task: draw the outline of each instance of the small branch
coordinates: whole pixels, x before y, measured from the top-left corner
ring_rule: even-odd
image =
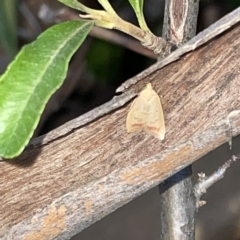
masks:
[[[90,34],[90,35],[99,39],[101,39],[111,43],[119,45],[125,48],[127,48],[135,52],[145,56],[156,60],[157,59],[157,55],[152,51],[145,47],[138,41],[128,36],[122,34],[116,31],[113,31],[95,26],[91,29]]]
[[[201,46],[206,43],[210,40],[219,35],[225,31],[229,29],[237,23],[240,22],[240,7],[239,7],[219,20],[203,31],[201,32],[193,38],[183,46],[172,53],[168,56],[162,60],[153,65],[143,72],[123,83],[116,91],[117,92],[123,92],[127,89],[132,85],[136,84],[139,80],[141,80],[143,76],[147,76],[145,74],[147,71],[149,75],[150,74],[154,72],[175,61],[185,54],[190,52]]]
[[[155,54],[150,50],[142,46],[139,41],[135,40],[128,36],[122,34],[116,31],[114,31],[107,29],[94,26],[91,30],[89,34],[89,35],[94,37],[111,43],[116,44],[129,49],[142,55],[146,56],[150,58],[157,59],[157,55]],[[57,22],[61,21],[72,20],[79,20],[79,15],[75,12],[68,8],[62,8],[57,14]],[[56,18],[54,18],[53,20],[52,18],[52,23],[56,23]],[[44,18],[40,20],[44,21]]]
[[[156,54],[157,54],[162,58],[165,56],[169,55],[171,53],[172,45],[162,38],[156,36],[150,32],[144,30],[139,28],[132,24],[120,18],[121,17],[112,16],[104,12],[100,15],[89,15],[91,14],[83,15],[81,13],[80,17],[94,20],[97,26],[116,29],[129,35],[140,41],[143,46],[151,50]]]
[[[232,158],[225,162],[222,166],[218,168],[218,170],[208,177],[206,177],[205,173],[200,173],[198,182],[194,187],[194,193],[196,200],[196,208],[198,208],[206,203],[205,201],[200,201],[201,196],[206,193],[208,188],[218,181],[223,178],[227,170],[231,165],[234,162],[239,159],[240,159],[240,155],[237,156],[233,155]]]
[[[173,46],[171,43],[166,42],[163,38],[159,37],[156,36],[150,33],[147,33],[144,38],[144,41],[141,41],[142,45],[147,48],[151,50],[156,54],[158,55],[158,59],[162,59],[167,56],[172,52]]]
[[[116,29],[125,33],[133,37],[141,42],[143,46],[147,47],[153,51],[161,57],[169,55],[171,51],[172,45],[167,42],[167,41],[160,37],[155,36],[153,33],[145,29],[146,25],[143,24],[144,30],[124,20],[116,14],[116,12],[112,9],[111,5],[104,1],[100,0],[100,4],[106,9],[106,11],[100,10],[95,10],[87,7],[76,0],[69,1],[61,0],[57,0],[70,7],[78,10],[84,13],[78,16],[85,19],[93,20],[95,25],[101,27],[111,29]],[[143,17],[139,18],[138,14],[138,20],[143,21]]]
[[[106,11],[107,12],[114,16],[118,16],[114,9],[113,9],[111,5],[108,1],[102,0],[98,0],[98,1],[101,5]]]

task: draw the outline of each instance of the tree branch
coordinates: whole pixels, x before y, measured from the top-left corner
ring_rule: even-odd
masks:
[[[164,36],[163,36],[169,43],[169,41],[173,44],[178,46],[182,45],[191,39],[196,35],[197,22],[199,5],[199,1],[192,1],[188,0],[176,1],[169,0],[165,2],[165,10],[163,30]]]
[[[150,74],[162,68],[170,63],[171,63],[178,59],[185,54],[190,52],[194,50],[208,42],[230,28],[240,21],[240,7],[239,7],[219,20],[197,35],[188,42],[168,56],[150,67],[143,72],[134,77],[130,79],[120,86],[117,90],[117,92],[122,92],[124,91],[132,85],[136,84],[138,81]]]
[[[46,135],[32,141],[23,154],[14,160],[0,162],[0,217],[1,221],[0,238],[5,239],[10,239],[16,236],[22,239],[30,239],[33,235],[39,239],[44,237],[48,239],[67,239],[158,184],[181,169],[187,166],[215,148],[228,141],[226,132],[230,130],[225,120],[230,112],[240,108],[239,92],[240,87],[238,58],[240,58],[240,25],[236,23],[236,14],[240,18],[239,9],[229,15],[231,24],[223,22],[218,31],[227,30],[226,25],[233,27],[216,38],[208,40],[208,44],[203,45],[193,52],[180,56],[187,49],[193,49],[204,41],[198,37],[195,43],[190,43],[172,54],[173,56],[148,69],[133,79],[138,84],[132,85],[132,80],[119,89],[125,90],[127,85],[129,90],[108,103],[68,123]],[[166,139],[163,143],[143,132],[127,134],[125,128],[125,121],[130,99],[134,97],[150,80],[161,97],[166,119]],[[240,133],[240,113],[231,117],[231,124],[233,136]],[[213,33],[206,31],[200,35],[205,39]],[[164,63],[166,68],[160,69]],[[170,58],[174,61],[170,65]]]
[[[142,46],[140,42],[128,36],[118,32],[95,26],[91,29],[89,35],[102,40],[115,44],[119,45],[123,47],[131,50],[145,56],[153,59],[157,59],[157,55],[152,51]],[[55,10],[56,14],[53,14],[51,9],[46,5],[46,7],[44,4],[44,13],[47,11],[51,12],[48,15],[52,14],[53,17],[50,19],[52,24],[57,23],[60,21],[75,20],[79,20],[79,16],[76,12],[71,9],[66,7],[62,8],[58,11]],[[45,17],[40,19],[44,22],[46,18],[46,16],[42,16]]]
[[[192,172],[192,167],[189,165],[166,180],[159,185],[160,195],[161,221],[161,240],[169,239],[194,240],[195,236],[195,218],[196,212],[195,201],[195,197],[193,193]],[[185,43],[190,39],[194,37],[196,33],[197,22],[199,3],[199,1],[183,0],[184,1],[166,0],[165,3],[165,10],[163,30],[163,38],[169,41],[177,47]]]

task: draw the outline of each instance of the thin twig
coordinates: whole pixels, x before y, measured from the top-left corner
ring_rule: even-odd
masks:
[[[218,181],[223,178],[227,170],[231,165],[234,162],[239,159],[240,159],[240,155],[235,156],[234,154],[231,159],[227,160],[221,167],[219,167],[217,171],[216,171],[208,177],[204,174],[206,173],[199,173],[199,178],[198,182],[194,187],[194,193],[196,200],[196,208],[198,208],[206,203],[205,201],[200,201],[201,196],[206,193],[208,188]]]
[[[219,35],[237,23],[240,22],[240,7],[239,7],[216,22],[203,31],[198,34],[183,46],[176,50],[168,56],[150,67],[143,72],[130,79],[122,84],[116,91],[117,92],[123,92],[127,89],[131,87],[130,86],[135,84],[144,77],[154,72],[175,61],[185,54],[192,51],[206,43],[210,40]]]
[[[127,36],[118,32],[95,26],[91,29],[89,35],[102,40],[118,45],[131,50],[145,56],[153,59],[157,59],[157,55],[152,51],[142,46],[140,42],[134,39],[129,36]],[[53,24],[69,20],[78,20],[80,19],[79,14],[78,14],[73,10],[69,8],[65,7],[64,8],[56,9],[51,8],[48,4],[42,4],[38,14],[39,19],[46,24]]]

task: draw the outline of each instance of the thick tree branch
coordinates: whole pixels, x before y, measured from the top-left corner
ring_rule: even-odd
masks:
[[[224,22],[222,27],[218,25],[219,31],[227,30],[227,26],[232,28],[200,47],[195,51],[180,57],[180,52],[195,49],[198,44],[204,42],[199,36],[196,40],[173,53],[165,62],[165,68],[161,69],[163,62],[155,65],[141,74],[120,89],[124,90],[129,87],[124,96],[120,95],[116,103],[116,99],[111,101],[116,105],[107,104],[90,112],[86,115],[72,121],[48,134],[33,141],[19,158],[10,161],[0,162],[0,217],[1,221],[0,234],[0,239],[10,239],[17,236],[21,239],[30,239],[34,237],[50,239],[66,239],[76,234],[88,226],[155,186],[168,177],[190,164],[228,140],[227,135],[229,128],[226,122],[227,115],[232,111],[240,108],[240,83],[238,58],[240,58],[240,24],[235,24],[240,17],[239,9],[230,15],[229,22]],[[149,80],[154,85],[154,89],[160,94],[166,118],[166,139],[163,143],[144,133],[137,133],[127,134],[125,128],[125,120],[129,105],[129,100],[143,88]],[[240,114],[236,114],[230,118],[233,135],[240,134]],[[199,35],[204,38],[213,34],[209,31]],[[133,82],[138,83],[132,86]],[[170,63],[170,59],[175,62]]]

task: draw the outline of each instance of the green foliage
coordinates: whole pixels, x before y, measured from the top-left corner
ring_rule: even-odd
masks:
[[[74,9],[84,12],[89,13],[89,14],[92,13],[96,12],[96,10],[93,10],[85,6],[76,0],[57,0],[60,2]]]
[[[53,26],[39,36],[37,40],[22,48],[16,58],[10,65],[5,73],[0,79],[0,111],[1,115],[0,122],[0,156],[4,158],[13,158],[21,153],[31,137],[38,123],[40,117],[47,102],[51,96],[61,85],[66,76],[69,61],[71,57],[84,40],[92,27],[93,23],[89,21],[69,21]]]
[[[107,1],[109,0],[98,0],[98,1],[107,12],[114,16],[114,15],[117,16],[119,16],[117,14],[111,6],[109,2]]]
[[[141,29],[146,30],[144,31],[149,31],[150,33],[150,31],[145,21],[144,15],[143,12],[143,8],[144,0],[129,0],[130,3],[135,12]]]
[[[109,84],[112,85],[116,84],[116,74],[117,76],[121,65],[120,66],[120,61],[124,53],[124,49],[119,46],[112,44],[107,43],[107,42],[96,39],[91,43],[91,47],[89,50],[87,54],[88,69],[95,75],[95,79],[102,80],[104,79],[104,82]],[[97,57],[96,55],[97,52]]]
[[[85,13],[85,15],[81,14],[80,16],[83,18],[86,18],[94,20],[95,24],[95,25],[111,29],[115,28],[116,29],[121,29],[121,28],[122,27],[118,25],[123,25],[124,24],[122,20],[117,14],[112,7],[109,2],[109,0],[98,0],[98,1],[102,6],[105,10],[96,10],[89,8],[85,6],[81,3],[76,0],[58,0],[58,1],[63,3],[68,6],[74,9],[76,9],[84,13]],[[140,27],[142,30],[150,32],[150,31],[145,21],[143,12],[143,8],[144,0],[129,0],[130,3],[136,14]],[[129,34],[129,30],[127,26],[126,29],[122,29],[123,31]]]
[[[95,25],[102,27],[111,29],[115,27],[115,24],[113,19],[117,19],[119,18],[118,16],[112,8],[108,1],[109,0],[99,0],[99,2],[103,7],[106,11],[100,10],[95,10],[87,7],[82,4],[76,0],[59,0],[57,1],[61,2],[69,7],[80,11],[87,14],[83,15],[79,15],[83,18],[89,18],[93,20],[94,20]]]

